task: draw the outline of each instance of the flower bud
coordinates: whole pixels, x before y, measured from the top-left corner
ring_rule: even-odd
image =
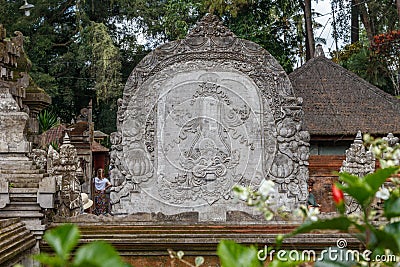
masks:
[[[342,190],[338,188],[334,183],[332,187],[333,198],[336,205],[341,205],[339,204],[343,203],[344,199],[344,195]]]

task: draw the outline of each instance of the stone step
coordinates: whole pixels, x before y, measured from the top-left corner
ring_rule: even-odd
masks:
[[[38,188],[11,188],[13,187],[9,188],[9,193],[12,194],[27,194],[31,196],[33,195],[31,194],[35,194],[35,197],[38,191]]]
[[[9,225],[6,227],[0,229],[0,266],[13,266],[15,263],[15,258],[17,258],[21,255],[26,255],[29,251],[30,248],[34,247],[36,240],[32,234],[19,219],[13,218],[12,219],[0,220],[0,225]]]
[[[46,175],[38,173],[26,173],[8,174],[1,174],[0,172],[0,178],[2,177],[8,180],[9,181],[17,181],[25,179],[36,179],[39,181]]]
[[[19,211],[23,212],[28,211],[41,211],[41,208],[37,203],[33,202],[12,202],[2,209],[4,211]]]
[[[35,219],[43,218],[44,216],[43,214],[38,211],[10,211],[2,209],[0,211],[0,218],[37,218]]]
[[[31,202],[35,203],[37,200],[37,193],[31,193],[27,194],[21,193],[12,193],[14,194],[10,194],[10,202],[14,203],[19,202]]]
[[[21,233],[26,231],[25,225],[22,222],[15,218],[12,218],[18,221],[17,222],[12,224],[7,227],[1,229],[0,232],[0,243],[3,242],[11,236]]]
[[[9,219],[0,219],[0,236],[7,231],[8,227],[15,224],[21,223],[19,219],[15,218],[11,218]]]
[[[27,180],[27,181],[22,182],[18,182],[10,181],[9,183],[9,187],[12,188],[39,188],[39,181],[28,179]]]
[[[31,163],[33,162],[16,162],[10,163],[12,162],[3,163],[5,162],[0,162],[0,169],[3,170],[13,170],[17,171],[28,170],[36,170],[37,168],[36,166]]]
[[[1,169],[0,167],[0,174],[45,174],[45,170],[39,169],[29,169],[23,170],[7,169]]]

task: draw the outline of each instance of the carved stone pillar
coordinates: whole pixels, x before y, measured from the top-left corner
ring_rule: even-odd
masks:
[[[31,142],[27,142],[24,134],[26,123],[28,119],[28,114],[21,112],[17,103],[12,96],[6,83],[1,81],[0,82],[0,161],[5,155],[5,153],[10,154],[23,154],[19,156],[21,156],[31,151]]]

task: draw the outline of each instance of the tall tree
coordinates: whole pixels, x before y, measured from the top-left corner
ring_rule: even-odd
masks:
[[[351,26],[350,30],[351,34],[351,42],[352,44],[358,42],[359,42],[359,30],[360,32],[359,25],[359,10],[357,5],[356,4],[356,0],[351,0]]]
[[[396,0],[397,14],[398,12],[399,25],[400,23],[400,0]]]
[[[305,19],[306,35],[306,46],[308,49],[306,55],[306,60],[308,60],[314,57],[315,46],[315,42],[313,30],[312,16],[311,1],[312,0],[304,0],[304,15]]]

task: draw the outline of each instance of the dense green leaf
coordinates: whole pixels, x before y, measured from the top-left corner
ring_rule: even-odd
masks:
[[[389,219],[396,217],[400,217],[400,198],[399,194],[400,194],[399,189],[396,189],[384,203],[384,212],[385,216]]]
[[[365,208],[368,207],[374,198],[376,193],[379,189],[382,184],[398,170],[398,167],[388,167],[390,168],[380,169],[373,173],[369,174],[362,178],[346,173],[339,173],[339,179],[345,183],[342,185],[338,184],[338,187],[355,199],[355,200]]]
[[[74,261],[74,266],[85,267],[107,267],[111,266],[116,267],[124,267],[129,265],[123,262],[114,248],[109,244],[102,241],[96,241],[82,246],[77,250],[76,255]]]
[[[65,266],[66,262],[66,260],[64,260],[58,256],[50,256],[49,254],[45,253],[41,253],[39,254],[34,256],[33,258],[37,261],[46,266],[63,267]]]
[[[39,133],[42,133],[52,128],[53,127],[58,125],[59,123],[57,115],[53,111],[45,109],[40,112],[38,116],[39,129]]]
[[[235,243],[234,241],[228,240],[222,240],[219,244],[217,249],[217,253],[219,257],[222,267],[258,267],[262,266],[257,256],[257,248],[253,246],[249,247]]]
[[[387,167],[389,168],[379,169],[377,170],[373,173],[367,174],[364,178],[364,180],[370,187],[372,190],[374,196],[376,192],[377,192],[382,184],[389,178],[399,170],[399,167]]]
[[[383,247],[385,248],[389,248],[389,246],[390,246],[393,252],[399,254],[400,252],[400,222],[393,222],[395,223],[390,223],[385,226],[383,231],[390,237],[385,236],[386,239],[382,243]],[[386,243],[389,242],[391,243]]]
[[[44,238],[49,245],[53,248],[56,253],[61,259],[65,260],[68,258],[71,251],[77,244],[80,237],[79,231],[77,226],[72,224],[65,224],[53,229],[46,231]]]

